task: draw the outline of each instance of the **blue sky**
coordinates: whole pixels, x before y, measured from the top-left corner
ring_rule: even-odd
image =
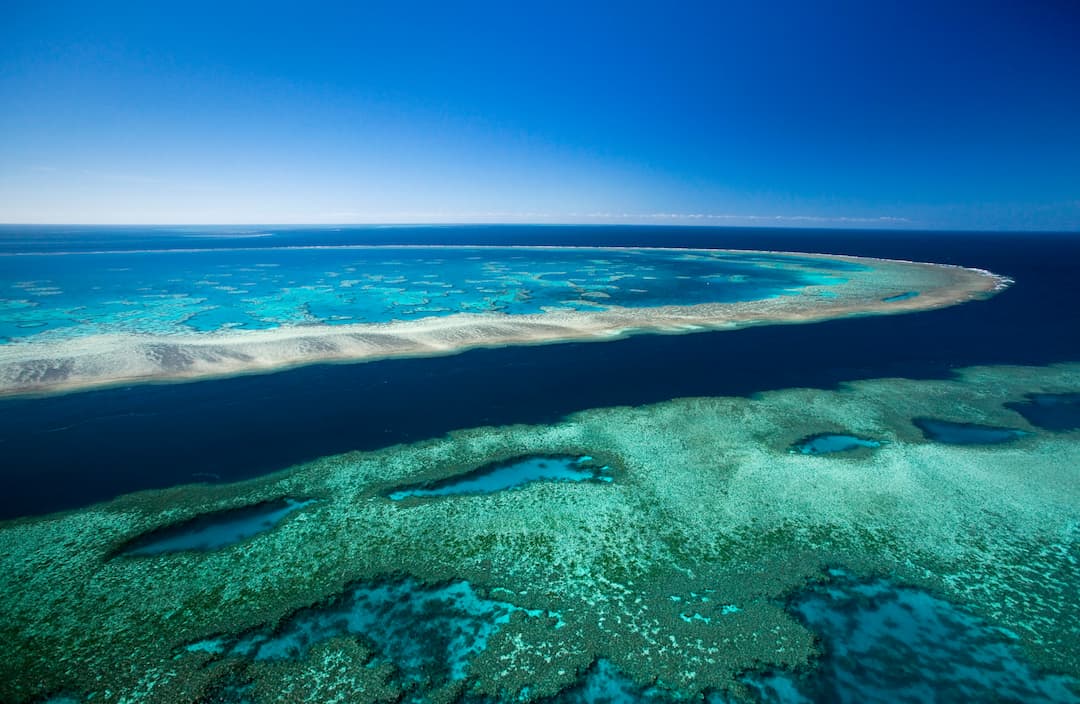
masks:
[[[0,222],[161,223],[599,222],[992,229],[1080,229],[1080,8],[1069,2],[967,3],[876,2],[614,3],[320,3],[0,2]]]

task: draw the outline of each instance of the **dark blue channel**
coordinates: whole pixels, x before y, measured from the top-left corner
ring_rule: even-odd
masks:
[[[1074,273],[1080,258],[1080,234],[891,232],[639,227],[516,227],[508,226],[288,231],[272,244],[413,243],[647,245],[817,251],[921,260],[981,267],[1015,278],[1017,284],[994,298],[930,312],[677,336],[645,335],[614,342],[477,350],[449,357],[342,365],[318,365],[278,373],[181,384],[141,385],[45,398],[0,400],[1,518],[75,508],[128,492],[215,478],[230,481],[259,475],[324,455],[440,436],[451,430],[492,424],[551,423],[572,412],[594,407],[647,404],[684,396],[737,395],[793,387],[833,388],[842,381],[880,377],[947,378],[957,367],[994,364],[1040,365],[1080,360],[1080,280]],[[42,238],[40,247],[62,249],[84,234],[95,246],[114,246],[118,236],[100,228]],[[132,247],[159,246],[171,236],[125,231]],[[0,228],[0,249],[27,246],[23,229]]]
[[[956,445],[990,445],[1008,443],[1030,434],[1022,430],[1013,428],[983,425],[964,422],[954,422],[930,418],[915,418],[912,422],[921,430],[927,439],[937,442]]]
[[[1080,429],[1080,393],[1064,393],[1058,394],[1035,393],[1027,395],[1024,402],[1013,402],[1006,404],[1009,408],[1018,412],[1031,424],[1042,429],[1057,432],[1066,432]]]
[[[860,449],[875,449],[882,446],[883,441],[875,440],[846,434],[823,433],[809,436],[793,444],[790,449],[792,453],[808,455],[819,455],[850,451]]]

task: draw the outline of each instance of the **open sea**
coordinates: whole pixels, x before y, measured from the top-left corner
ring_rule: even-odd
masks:
[[[0,253],[220,249],[233,260],[247,248],[360,245],[520,245],[716,248],[814,252],[915,260],[983,268],[1012,278],[1017,283],[991,299],[930,312],[674,336],[643,335],[606,343],[570,343],[471,351],[446,357],[311,366],[275,373],[178,384],[146,384],[34,399],[0,399],[0,439],[7,489],[0,497],[0,517],[9,518],[80,507],[128,492],[198,481],[233,481],[267,473],[328,454],[411,442],[474,426],[551,423],[575,411],[598,407],[647,404],[678,397],[737,395],[794,387],[832,388],[845,381],[883,377],[946,378],[952,369],[977,365],[1043,365],[1080,359],[1080,235],[1065,233],[980,233],[658,227],[484,226],[327,228],[90,228],[0,227]],[[18,258],[4,260],[6,268],[18,267]]]

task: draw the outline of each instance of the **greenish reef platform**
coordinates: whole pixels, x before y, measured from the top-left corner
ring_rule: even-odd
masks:
[[[343,633],[310,643],[298,658],[259,659],[222,646],[289,623],[311,606],[332,603],[358,584],[410,581],[431,586],[454,584],[465,599],[495,602],[500,621],[453,675],[425,682],[425,700],[452,702],[463,696],[527,702],[557,694],[601,658],[634,680],[688,699],[712,692],[737,701],[751,698],[743,674],[775,668],[799,670],[811,667],[818,653],[814,635],[784,607],[793,593],[828,578],[828,568],[920,587],[1015,635],[1015,643],[1038,668],[1080,679],[1080,430],[1046,431],[1005,406],[1033,394],[1067,394],[1080,390],[1080,364],[1042,368],[1004,367],[966,369],[950,381],[877,380],[848,384],[837,390],[790,389],[748,398],[690,398],[647,407],[594,409],[552,425],[477,428],[406,446],[328,457],[260,479],[232,485],[194,485],[130,495],[80,511],[0,524],[0,636],[9,647],[0,662],[0,702],[29,702],[67,691],[93,702],[207,702],[232,683],[244,683],[253,699],[266,702],[391,702],[408,686],[365,637]],[[217,550],[125,557],[118,550],[143,534],[208,513],[284,498],[315,499],[264,532]],[[530,455],[582,457],[609,468],[612,481],[538,481],[498,493],[389,499],[388,492]],[[954,446],[930,440],[911,421],[921,417],[1025,430],[1009,443]],[[798,440],[827,432],[874,439],[882,445],[817,455],[789,451]]]

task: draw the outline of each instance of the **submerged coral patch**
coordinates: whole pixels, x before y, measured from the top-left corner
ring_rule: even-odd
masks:
[[[655,683],[644,685],[636,683],[607,658],[599,658],[584,671],[579,680],[557,694],[536,700],[536,704],[675,704],[694,701],[706,704],[729,704],[729,700],[721,694],[711,692],[703,697],[688,698]],[[490,697],[467,696],[461,698],[457,704],[499,704]]]
[[[314,500],[298,500],[289,497],[248,506],[205,514],[188,521],[156,530],[134,539],[121,549],[120,554],[124,556],[147,556],[186,551],[210,551],[220,549],[246,540],[271,529],[291,513],[312,504]]]
[[[1039,393],[1027,394],[1025,402],[1011,402],[1004,405],[1019,413],[1031,424],[1045,430],[1060,432],[1072,431],[1080,429],[1080,391],[1071,393]]]
[[[236,638],[215,638],[194,643],[186,647],[186,651],[244,658],[253,661],[300,660],[314,645],[341,636],[361,637],[371,645],[382,661],[392,663],[405,682],[462,680],[466,676],[470,659],[487,647],[488,641],[516,612],[528,617],[547,617],[556,627],[559,615],[550,612],[525,609],[510,603],[481,596],[465,580],[438,585],[426,585],[410,577],[356,584],[340,596],[326,603],[297,611],[278,626],[258,629]]]
[[[581,682],[549,700],[545,704],[664,704],[673,701],[672,693],[655,686],[643,687],[637,685],[623,674],[607,659],[598,659],[583,676]]]
[[[882,302],[898,302],[911,299],[917,297],[920,293],[917,291],[908,291],[898,294],[889,296],[882,298]]]
[[[1001,701],[1033,703],[1080,703],[1080,697],[1071,688],[1079,684],[1072,678],[1039,672],[1023,656],[1012,633],[994,626],[923,590],[899,586],[887,580],[858,581],[840,570],[832,570],[830,582],[806,590],[793,600],[789,609],[822,638],[824,653],[815,670],[802,679],[784,671],[748,677],[748,683],[767,704],[790,704],[800,702],[834,702],[885,703],[905,701]]]
[[[613,478],[607,466],[595,466],[590,456],[527,456],[488,465],[464,474],[428,483],[402,487],[388,493],[387,498],[397,501],[412,497],[427,498],[459,495],[492,493],[517,488],[536,481],[575,482],[587,481],[600,482],[611,482]]]
[[[822,433],[809,436],[793,444],[790,449],[791,453],[811,455],[827,454],[854,450],[862,448],[869,449],[875,449],[883,446],[883,441],[876,440],[845,434]]]
[[[927,439],[937,442],[956,445],[1000,444],[1013,441],[1032,433],[1013,428],[983,425],[972,423],[956,422],[924,417],[919,417],[912,420],[913,424],[919,428]]]

